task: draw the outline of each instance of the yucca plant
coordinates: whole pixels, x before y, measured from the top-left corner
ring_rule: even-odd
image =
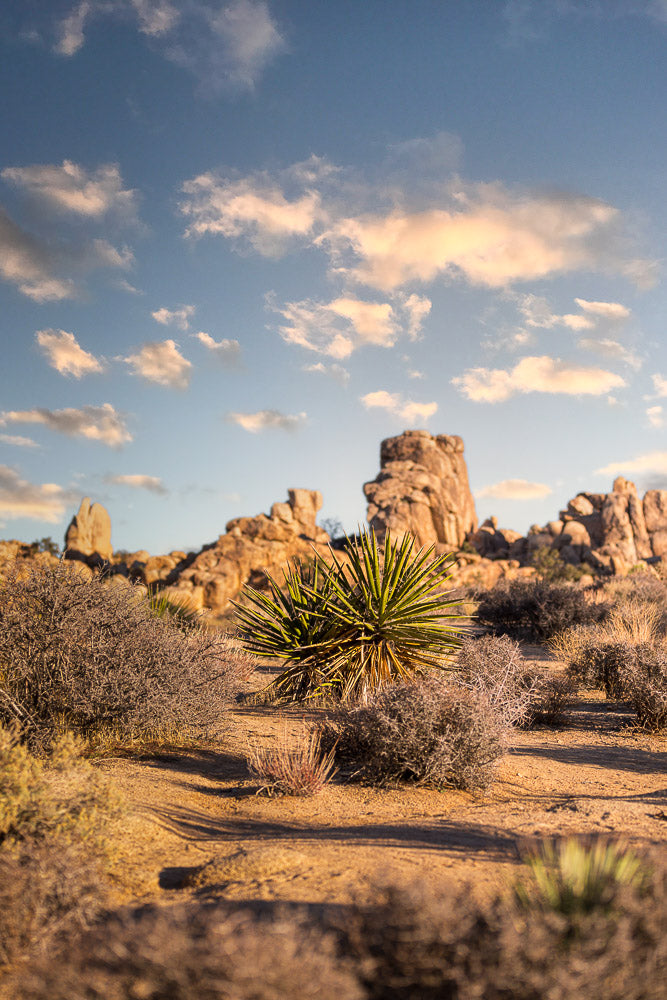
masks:
[[[516,887],[517,898],[524,907],[552,910],[566,917],[573,917],[600,909],[609,908],[619,887],[627,884],[639,889],[647,876],[645,864],[636,854],[621,844],[599,839],[588,845],[575,838],[568,838],[556,844],[546,841],[539,850],[528,855],[526,861],[532,873],[532,884],[519,883]]]
[[[244,591],[248,606],[235,605],[244,647],[261,655],[280,658],[286,662],[285,670],[269,686],[276,694],[292,699],[330,693],[344,700],[362,697],[392,681],[406,679],[433,667],[445,667],[462,642],[465,616],[455,612],[461,603],[442,590],[451,575],[450,556],[434,556],[434,546],[416,551],[413,537],[406,535],[396,542],[387,534],[382,553],[373,530],[352,539],[346,538],[343,560],[330,550],[330,562],[316,557],[313,566],[306,571],[298,564],[285,572],[283,589],[269,577],[270,596],[248,587]]]

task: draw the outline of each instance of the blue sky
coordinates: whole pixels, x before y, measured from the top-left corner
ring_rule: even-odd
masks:
[[[3,348],[0,406],[0,524],[3,538],[59,538],[83,494],[105,503],[112,517],[114,547],[159,552],[211,542],[230,518],[265,511],[292,486],[322,490],[323,513],[352,530],[366,515],[361,485],[378,472],[380,440],[410,427],[463,436],[479,517],[497,514],[502,525],[522,530],[551,518],[580,489],[607,491],[617,473],[633,478],[640,488],[667,488],[667,345],[665,340],[667,4],[664,0],[334,0],[28,0],[0,13],[0,326]]]

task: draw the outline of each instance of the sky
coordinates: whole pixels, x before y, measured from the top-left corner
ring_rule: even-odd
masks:
[[[367,514],[361,485],[378,474],[380,440],[412,428],[462,436],[479,519],[495,514],[502,526],[521,530],[553,518],[577,491],[607,492],[617,474],[633,479],[640,490],[667,487],[667,197],[667,0],[134,0],[24,0],[0,10],[0,534],[25,541],[62,536],[83,495],[103,503],[111,514],[114,548],[155,552],[198,548],[216,538],[231,518],[266,512],[293,487],[319,490],[325,499],[320,516],[353,531]]]

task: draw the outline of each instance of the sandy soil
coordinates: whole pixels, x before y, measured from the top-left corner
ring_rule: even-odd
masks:
[[[481,895],[507,884],[516,872],[522,847],[533,837],[569,834],[616,833],[637,844],[664,847],[667,835],[667,739],[644,735],[632,728],[630,717],[592,694],[575,705],[562,726],[515,733],[509,751],[499,765],[497,781],[482,798],[463,792],[408,788],[382,790],[334,783],[315,798],[271,798],[259,794],[244,762],[250,744],[268,745],[299,729],[318,713],[272,707],[238,706],[231,715],[224,743],[215,747],[161,754],[143,759],[111,760],[103,765],[121,787],[132,809],[124,824],[122,852],[123,883],[134,898],[166,902],[210,895],[236,901],[262,900],[343,904],[370,897],[376,884],[421,876],[472,883]],[[525,647],[525,658],[546,662],[551,656],[539,647]],[[267,681],[261,674],[254,677],[256,688]]]

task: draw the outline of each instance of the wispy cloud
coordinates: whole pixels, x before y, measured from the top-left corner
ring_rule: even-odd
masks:
[[[82,0],[58,23],[56,28],[57,40],[53,50],[61,56],[70,57],[76,54],[85,43],[85,36],[84,31],[87,20],[93,11],[95,5],[89,0]]]
[[[150,36],[155,37],[166,35],[176,27],[181,17],[181,13],[175,5],[168,0],[130,0],[131,6],[137,15],[140,31]]]
[[[111,404],[106,403],[99,406],[85,406],[79,409],[69,408],[58,410],[51,410],[44,408],[20,411],[7,411],[0,414],[0,426],[18,423],[43,425],[52,430],[73,437],[77,436],[100,442],[111,447],[119,447],[132,440],[132,436],[128,430],[123,415],[117,412]]]
[[[203,173],[184,183],[182,189],[186,197],[180,204],[180,210],[189,221],[185,233],[186,237],[200,237],[206,235],[218,235],[250,246],[265,256],[278,256],[296,239],[307,239],[313,232],[316,222],[322,213],[320,194],[311,186],[301,183],[300,165],[296,165],[283,179],[286,187],[296,188],[293,194],[286,194],[279,184],[263,173],[244,178],[235,178],[212,172]]]
[[[2,179],[19,188],[35,200],[57,211],[92,219],[100,219],[109,214],[117,214],[128,220],[135,219],[137,207],[137,191],[124,188],[118,164],[104,164],[91,172],[71,161],[66,160],[60,165],[47,164],[5,168],[0,173]]]
[[[309,299],[287,303],[278,308],[270,299],[268,304],[286,320],[285,324],[279,326],[279,332],[285,341],[340,360],[348,357],[358,348],[364,345],[372,345],[387,348],[393,347],[400,335],[407,335],[413,339],[419,334],[423,320],[431,309],[431,300],[421,296],[413,295],[399,299],[395,304],[365,301],[351,295],[344,295],[326,303]]]
[[[321,362],[303,365],[302,370],[308,373],[321,374],[329,376],[341,384],[345,384],[350,380],[350,375],[349,371],[339,364],[325,364]]]
[[[80,272],[97,268],[125,269],[131,265],[134,258],[131,250],[126,247],[119,250],[104,239],[76,239],[67,241],[51,242],[28,233],[14,221],[0,207],[0,276],[16,286],[23,295],[39,303],[59,301],[76,297],[77,287],[71,277],[62,275],[72,271]]]
[[[659,374],[653,374],[652,378],[654,394],[659,397],[667,397],[667,378]]]
[[[230,368],[235,368],[240,366],[241,354],[241,349],[239,341],[234,339],[224,339],[217,341],[205,332],[201,331],[196,334],[196,337],[205,348],[224,366]]]
[[[11,435],[0,433],[0,442],[11,446],[22,447],[35,448],[40,446],[33,439],[18,435]]]
[[[90,353],[81,348],[73,334],[63,330],[45,329],[36,332],[36,341],[50,365],[63,375],[72,374],[76,379],[88,374],[101,373],[104,369],[102,363]]]
[[[363,405],[366,409],[380,408],[409,423],[421,420],[426,421],[437,412],[438,406],[437,402],[421,403],[406,399],[399,393],[391,393],[385,390],[378,390],[364,395],[360,398]]]
[[[544,498],[552,493],[551,487],[542,483],[533,482],[523,479],[508,479],[483,487],[475,492],[475,497],[480,499],[488,497],[509,500],[530,500]]]
[[[603,337],[581,338],[577,344],[579,348],[612,360],[617,360],[636,370],[641,369],[642,361],[638,354],[627,347],[618,340]]]
[[[168,491],[161,478],[149,475],[141,474],[119,474],[105,476],[105,482],[110,484],[126,486],[135,489],[145,490],[160,495],[167,495]]]
[[[276,429],[291,432],[298,430],[306,421],[308,415],[304,412],[296,414],[286,414],[276,410],[267,409],[251,413],[229,412],[226,417],[229,421],[237,424],[247,431],[255,434],[270,429]]]
[[[665,423],[662,405],[654,405],[646,409],[646,415],[649,425],[654,428],[658,429],[663,427]]]
[[[626,384],[621,376],[599,368],[579,365],[546,356],[524,358],[511,370],[500,369],[473,368],[450,380],[463,395],[472,401],[492,403],[502,402],[517,394],[537,392],[571,395],[603,395]]]
[[[16,469],[0,464],[0,516],[9,519],[28,519],[56,523],[62,520],[67,504],[72,501],[72,495],[57,484],[52,483],[34,484],[22,478]]]
[[[643,475],[667,477],[667,451],[653,451],[628,460],[613,462],[594,470],[597,475],[615,476],[620,475]]]
[[[192,365],[186,358],[181,355],[178,346],[172,339],[159,342],[151,342],[143,344],[137,353],[123,359],[132,369],[133,373],[140,376],[149,381],[172,388],[185,389],[189,383]]]
[[[196,308],[194,305],[184,305],[172,310],[162,307],[151,313],[152,318],[157,322],[163,325],[174,325],[185,332],[189,327],[190,318],[194,315]]]

